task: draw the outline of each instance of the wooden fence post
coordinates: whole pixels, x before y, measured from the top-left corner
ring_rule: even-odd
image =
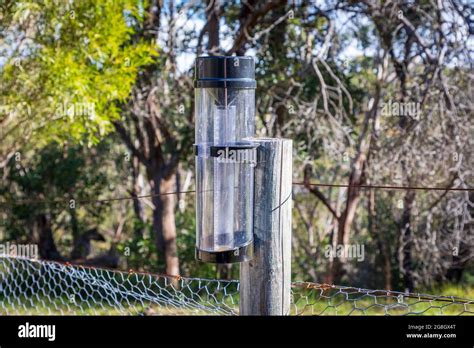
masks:
[[[292,176],[292,140],[286,139],[260,138],[251,139],[258,143],[258,163],[255,168],[254,225],[255,256],[253,260],[241,264],[240,275],[240,315],[288,315],[290,308],[291,266]]]

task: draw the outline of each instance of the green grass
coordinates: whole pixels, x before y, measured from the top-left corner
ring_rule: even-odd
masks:
[[[388,294],[382,291],[375,293],[360,291],[353,289],[307,289],[294,289],[294,303],[292,307],[292,314],[307,315],[474,315],[474,288],[454,285],[446,285],[441,287],[420,291],[420,295],[407,296],[398,294]],[[440,298],[440,296],[451,297],[457,298]],[[466,298],[471,301],[461,301]]]
[[[426,289],[426,293],[442,295],[447,296],[453,296],[461,298],[469,299],[474,300],[474,286],[467,286],[452,284],[444,284],[446,285]]]
[[[458,299],[423,297],[390,296],[383,292],[372,294],[352,289],[331,289],[325,290],[319,289],[293,288],[294,302],[291,307],[291,315],[474,315],[474,288],[448,284],[443,286],[424,290],[419,293],[440,296],[453,296],[459,298],[470,299],[471,303],[461,303]],[[215,314],[212,309],[208,311],[189,307],[176,308],[176,307],[136,301],[122,301],[119,305],[113,302],[109,303],[105,300],[100,301],[92,297],[72,302],[65,296],[60,297],[37,295],[5,299],[0,297],[0,315],[121,315],[125,314],[136,315],[210,315]],[[228,306],[238,313],[238,295],[234,295],[234,303],[226,301]],[[208,306],[209,302],[201,303]]]

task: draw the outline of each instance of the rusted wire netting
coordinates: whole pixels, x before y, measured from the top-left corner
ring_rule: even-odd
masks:
[[[239,282],[235,280],[223,280],[180,277],[121,271],[12,257],[0,257],[0,315],[51,315],[55,314],[72,315],[239,315]],[[474,300],[448,296],[438,296],[356,288],[303,282],[293,282],[290,315],[474,315]]]

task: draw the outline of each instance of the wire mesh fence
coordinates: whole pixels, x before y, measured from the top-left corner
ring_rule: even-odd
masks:
[[[200,315],[239,315],[239,282],[235,280],[223,280],[180,277],[122,271],[11,257],[0,257],[0,315]],[[293,282],[291,295],[292,299],[290,315],[474,315],[474,299],[467,299],[451,296],[439,296],[357,288],[305,282]]]

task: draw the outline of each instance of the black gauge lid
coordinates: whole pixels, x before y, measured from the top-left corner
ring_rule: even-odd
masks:
[[[207,56],[205,57],[198,57],[196,61],[194,87],[199,88],[256,88],[254,61],[252,57],[242,56]]]

